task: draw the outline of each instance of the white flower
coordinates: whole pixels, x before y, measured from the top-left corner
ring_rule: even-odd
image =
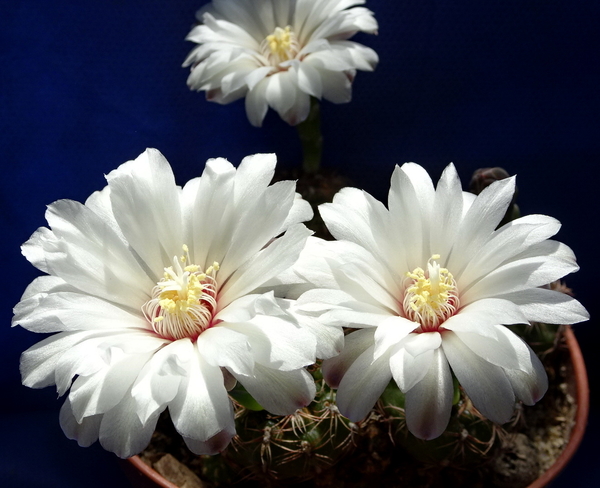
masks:
[[[364,4],[365,0],[214,0],[196,14],[200,24],[193,28],[186,39],[199,44],[189,55],[182,66],[192,66],[187,84],[190,88],[206,92],[207,99],[223,104],[245,97],[247,115],[253,125],[260,126],[270,105],[288,124],[295,125],[305,120],[309,112],[310,96],[336,103],[345,103],[351,100],[351,85],[357,69],[372,71],[379,59],[373,50],[348,39],[358,32],[376,33],[377,24],[371,11],[355,5]]]
[[[39,333],[55,333],[22,354],[21,369],[24,385],[35,388],[56,384],[60,396],[70,391],[59,416],[65,434],[85,447],[99,439],[103,447],[124,458],[136,454],[148,444],[159,414],[168,407],[173,423],[191,450],[197,453],[215,453],[223,449],[235,433],[233,410],[227,391],[238,379],[260,404],[274,414],[289,414],[311,402],[315,392],[314,381],[303,367],[315,362],[316,338],[308,329],[301,328],[288,310],[294,303],[276,297],[268,284],[295,263],[310,232],[301,222],[313,215],[309,205],[295,194],[295,182],[287,181],[268,186],[274,173],[275,155],[256,155],[244,159],[237,170],[224,159],[209,160],[202,176],[188,182],[183,188],[176,186],[170,165],[157,150],[148,150],[133,161],[126,162],[107,176],[108,187],[91,195],[85,205],[65,199],[50,205],[46,215],[50,228],[39,228],[22,248],[27,259],[47,274],[34,280],[15,309],[14,323]]]
[[[345,347],[340,355],[322,363],[325,380],[338,389],[337,401],[340,412],[355,421],[366,416],[392,377],[405,394],[406,419],[409,430],[423,440],[438,437],[447,426],[452,404],[454,374],[482,415],[500,424],[510,420],[517,399],[529,405],[538,401],[547,389],[547,376],[538,358],[525,343],[505,326],[535,321],[565,325],[588,319],[588,313],[575,299],[542,286],[578,269],[571,249],[549,238],[559,230],[560,223],[549,216],[531,215],[516,220],[496,230],[512,198],[515,187],[514,178],[496,182],[476,197],[463,192],[454,165],[447,166],[436,189],[423,167],[407,163],[393,172],[388,209],[368,194],[352,188],[342,189],[331,203],[319,207],[330,232],[341,241],[328,243],[311,240],[313,262],[310,279],[322,288],[306,292],[298,299],[298,306],[329,325],[359,328],[345,337]],[[315,255],[322,257],[320,270]]]

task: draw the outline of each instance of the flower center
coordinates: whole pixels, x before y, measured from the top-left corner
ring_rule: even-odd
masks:
[[[217,306],[216,296],[217,292],[216,274],[219,268],[217,261],[203,272],[198,265],[189,264],[188,246],[183,245],[184,255],[179,258],[174,257],[172,266],[164,268],[164,276],[152,290],[152,298],[142,307],[142,311],[156,333],[167,339],[174,340],[185,338],[190,338],[194,340],[205,330],[211,326],[212,318]]]
[[[292,31],[290,25],[284,28],[276,27],[273,33],[269,35],[262,41],[261,46],[262,53],[266,56],[270,63],[275,66],[283,62],[294,58],[300,50],[300,45],[294,32]]]
[[[436,260],[440,259],[439,255],[435,254],[428,260],[427,271],[419,267],[406,274],[407,286],[405,290],[403,305],[407,318],[422,325],[414,332],[429,332],[438,330],[441,324],[458,310],[459,300],[456,283],[451,273],[446,269],[440,267]]]

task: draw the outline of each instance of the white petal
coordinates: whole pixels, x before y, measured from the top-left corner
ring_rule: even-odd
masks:
[[[205,331],[197,338],[198,346],[207,362],[211,365],[225,367],[239,374],[249,375],[253,374],[254,362],[252,355],[251,348],[246,336],[227,327],[226,324],[220,324]]]
[[[308,331],[300,328],[290,320],[271,316],[259,315],[253,321],[240,324],[227,323],[223,326],[244,335],[250,345],[253,357],[256,362],[268,367],[275,368],[284,371],[294,370],[311,364],[315,361],[316,345],[316,337]],[[229,369],[232,373],[236,372]]]
[[[247,45],[252,48],[257,48],[255,39],[248,33],[248,17],[237,18],[241,25],[237,25],[237,23],[232,22],[228,19],[224,20],[218,16],[214,16],[210,13],[205,11],[201,19],[206,26],[211,30],[206,30],[206,34],[218,35],[222,38],[228,40],[232,43],[242,45]],[[234,12],[232,9],[226,10],[227,16]],[[219,11],[223,12],[223,4],[220,3]]]
[[[297,309],[295,301],[289,301],[289,306],[286,310],[295,317],[302,328],[306,329],[316,337],[316,357],[322,359],[327,359],[338,355],[343,348],[344,342],[344,334],[342,328],[325,324],[321,321],[302,312]]]
[[[289,124],[294,126],[306,120],[310,112],[310,96],[306,93],[299,89],[295,90],[295,97],[292,105],[286,112],[279,115]]]
[[[51,276],[41,276],[33,280],[26,289],[20,301],[13,309],[14,314],[11,325],[13,327],[17,325],[22,324],[28,320],[32,314],[35,314],[39,307],[41,302],[52,292],[75,291],[75,289],[59,278]],[[48,317],[44,321],[53,322],[56,330],[61,330],[61,324],[56,323],[57,319]],[[37,343],[31,350],[41,345]],[[23,369],[23,379],[25,382],[25,372]],[[52,383],[48,382],[45,386]],[[43,358],[41,362],[46,361]]]
[[[377,326],[374,337],[375,345],[374,358],[376,359],[387,352],[390,348],[394,346],[404,339],[420,325],[402,317],[388,317]]]
[[[434,201],[434,190],[432,181],[426,170],[420,165],[413,163],[405,163],[400,168],[401,172],[407,175],[413,188],[415,189],[416,197],[418,201],[424,217],[429,217],[432,210],[432,206]]]
[[[125,329],[136,328],[148,331],[149,327],[146,319],[142,316],[141,312],[133,313],[102,299],[79,293],[67,292],[57,292],[48,295],[40,301],[37,307],[26,316],[18,315],[18,322],[22,327],[35,332],[46,333],[51,332],[102,329]]]
[[[374,346],[371,346],[354,361],[345,373],[340,383],[337,391],[336,402],[341,413],[352,421],[359,421],[366,417],[377,401],[392,377],[388,355],[384,355],[377,359],[373,360]]]
[[[131,387],[141,369],[151,357],[151,353],[130,355],[115,349],[111,351],[110,363],[104,368],[90,376],[79,376],[72,385],[69,398],[73,412],[77,421],[92,415],[105,413],[121,402],[125,394]]]
[[[85,340],[73,345],[62,353],[54,365],[54,381],[57,387],[57,393],[61,396],[66,393],[71,386],[73,379],[76,375],[87,377],[91,376],[106,368],[106,360],[105,349],[102,345],[106,338],[105,335],[94,334],[88,336]],[[51,364],[55,361],[48,361]]]
[[[484,360],[469,349],[458,337],[454,332],[449,331],[444,333],[442,346],[449,363],[459,382],[463,387],[475,406],[484,416],[493,421],[501,424],[509,421],[514,411],[515,397],[512,387],[503,369]]]
[[[266,91],[265,93],[268,104],[281,115],[286,113],[291,107],[295,99],[298,88],[292,76],[289,71],[283,71],[274,74],[266,79]]]
[[[401,344],[391,352],[390,359],[390,368],[394,379],[401,391],[405,392],[410,389],[423,379],[427,373],[433,360],[433,350],[429,350],[417,356],[412,356]]]
[[[309,236],[305,248],[301,254],[296,266],[301,277],[312,284],[314,288],[340,288],[333,272],[343,264],[350,262],[356,264],[362,265],[362,269],[371,269],[370,276],[377,280],[393,294],[397,288],[393,277],[382,264],[367,250],[354,242],[344,241],[327,241]]]
[[[184,242],[188,245],[192,262],[202,266],[210,266],[215,261],[221,263],[227,249],[223,249],[223,242],[229,243],[235,229],[234,206],[230,204],[234,199],[234,188],[236,171],[232,164],[221,158],[208,160],[203,173],[201,177],[192,180],[185,185],[182,192],[182,204],[187,228]],[[215,222],[220,222],[216,229]]]
[[[380,324],[390,316],[389,311],[382,312],[378,310],[374,312],[361,310],[361,308],[375,308],[367,304],[363,304],[359,302],[354,302],[351,307],[344,309],[333,309],[320,316],[320,320],[329,325],[334,326],[338,326],[354,328],[375,327]]]
[[[222,322],[233,323],[240,323],[249,321],[257,315],[257,301],[261,300],[272,300],[277,308],[277,302],[276,302],[272,292],[270,293],[272,294],[266,293],[262,295],[254,294],[245,295],[238,298],[229,304],[215,315],[213,322],[217,324]],[[279,311],[279,315],[283,312]]]
[[[56,238],[52,232],[47,228],[40,226],[32,235],[27,242],[24,243],[21,247],[22,254],[26,257],[29,262],[42,271],[48,273],[49,270],[44,249],[44,243],[48,241],[56,241]]]
[[[441,343],[441,335],[437,332],[430,333],[409,334],[390,351],[390,366],[394,379],[401,390],[405,392],[409,390],[423,379],[427,373],[434,358],[434,351],[438,350]]]
[[[489,273],[505,262],[522,252],[529,247],[545,240],[558,232],[561,224],[555,219],[542,215],[529,215],[510,222],[492,234],[487,242],[469,260],[468,264],[463,273],[454,275],[455,279],[459,280],[464,283],[469,283]]]
[[[254,374],[250,376],[239,375],[232,372],[237,379],[260,405],[273,414],[278,415],[289,415],[309,404],[315,396],[316,388],[312,376],[304,369],[289,371],[283,371],[256,364]]]
[[[485,189],[478,195],[462,220],[453,248],[454,251],[445,266],[458,276],[464,269],[475,252],[477,252],[488,239],[503,217],[513,197],[515,189],[515,179],[513,177],[497,181]]]
[[[51,385],[55,383],[55,370],[59,360],[64,353],[94,333],[93,331],[75,332],[55,334],[39,342],[28,349],[21,355],[20,368],[23,384],[31,388],[42,388]]]
[[[323,361],[321,370],[324,378],[328,385],[333,388],[337,388],[342,380],[347,371],[360,355],[373,346],[375,329],[372,328],[368,329],[363,329],[352,332],[345,336],[345,341],[343,351],[337,356]]]
[[[259,89],[264,91],[261,96],[263,97],[266,105],[266,91],[268,84],[268,80],[264,79],[274,71],[273,67],[267,66],[256,69],[246,77],[246,83],[251,91],[253,92],[259,83],[263,86]],[[264,83],[260,83],[263,81],[264,80]]]
[[[137,404],[136,411],[143,426],[158,412],[162,411],[176,396],[183,378],[187,376],[187,365],[190,359],[191,348],[187,339],[172,342],[156,352],[141,370],[132,388],[131,393]]]
[[[322,86],[322,96],[324,99],[336,104],[347,103],[351,101],[352,95],[352,84],[351,77],[345,72],[334,71],[327,69],[321,69],[320,71]]]
[[[264,118],[268,109],[268,106],[266,94],[268,85],[264,79],[249,90],[245,100],[246,113],[251,124],[256,127],[261,127]]]
[[[563,293],[551,290],[539,288],[530,289],[504,295],[500,297],[518,305],[520,309],[529,321],[534,321],[552,324],[573,324],[588,320],[590,317],[586,309],[575,299]]]
[[[97,415],[84,418],[79,424],[73,414],[70,403],[67,397],[60,410],[59,420],[61,428],[68,439],[76,440],[81,447],[88,447],[94,443],[99,437],[100,424],[102,420],[103,415]]]
[[[438,254],[445,260],[447,259],[458,229],[460,223],[462,206],[463,204],[461,183],[454,165],[450,164],[444,170],[437,186],[433,208],[431,230],[430,241],[430,249],[433,253]]]
[[[102,221],[106,223],[119,238],[125,243],[127,243],[116,220],[114,215],[110,198],[110,188],[107,184],[102,190],[94,192],[86,199],[85,206],[91,209]]]
[[[237,269],[220,291],[219,298],[219,306],[225,306],[237,298],[251,292],[296,262],[305,244],[306,240],[311,233],[303,224],[297,224],[289,229],[282,237],[278,238],[257,254],[253,259],[248,261]]]
[[[462,196],[463,204],[462,213],[461,213],[463,220],[466,215],[468,211],[473,204],[477,197],[478,196],[474,194],[469,192],[464,192],[463,190]]]
[[[135,160],[125,163],[107,175],[107,180],[111,189],[110,196],[115,217],[129,244],[154,273],[161,274],[164,266],[172,261],[173,257],[181,255],[182,237],[182,218],[179,197],[180,189],[176,186],[172,170],[163,155],[155,149],[148,149]]]
[[[461,292],[461,303],[467,304],[474,300],[501,295],[545,285],[579,269],[575,261],[572,251],[564,244],[554,241],[545,241],[527,249],[526,253],[521,253],[515,260],[508,262],[487,275],[472,286]]]
[[[415,357],[428,351],[436,349],[440,347],[442,340],[440,332],[428,332],[426,333],[414,334],[407,338],[404,344],[404,347],[409,354]]]
[[[26,315],[35,309],[39,304],[42,299],[46,297],[49,293],[65,291],[78,291],[69,285],[63,280],[57,277],[51,276],[41,276],[36,278],[28,285],[19,302],[13,311],[17,315],[21,314]],[[19,311],[17,312],[17,307]]]
[[[286,220],[295,199],[295,183],[290,181],[279,182],[269,187],[262,188],[259,195],[250,194],[243,198],[238,199],[237,180],[235,187],[235,206],[226,225],[228,230],[215,244],[220,241],[220,254],[210,253],[210,257],[221,264],[219,280],[226,281],[234,270],[242,265],[268,245],[275,235],[276,236]],[[229,232],[230,227],[234,232]]]
[[[231,431],[233,423],[233,410],[224,385],[223,375],[219,367],[210,365],[202,358],[202,352],[198,350],[196,345],[189,344],[194,349],[187,367],[187,377],[181,382],[179,390],[175,398],[169,403],[169,411],[174,424],[177,430],[183,437],[205,442],[223,430]]]
[[[429,232],[428,220],[431,213],[431,208],[435,195],[431,179],[421,167],[408,162],[401,167],[396,166],[392,176],[388,199],[390,212],[390,224],[388,228],[388,239],[393,241],[398,249],[396,253],[387,253],[396,256],[394,268],[407,271],[415,269],[417,266],[422,267],[431,256],[432,251],[425,248],[424,241]]]
[[[379,58],[375,51],[365,46],[352,41],[341,40],[343,41],[332,41],[332,44],[344,48],[348,54],[352,64],[355,69],[367,71],[373,71],[378,64]]]
[[[230,63],[226,70],[227,74],[221,79],[221,89],[225,97],[217,102],[221,103],[229,103],[246,95],[248,88],[246,82],[247,76],[251,73],[256,70],[256,62],[251,59],[241,59],[234,63]]]
[[[112,229],[111,224],[102,219],[86,206],[70,200],[61,200],[49,206],[45,215],[57,240],[44,242],[45,259],[50,273],[60,277],[73,286],[91,294],[125,305],[141,304],[147,298],[147,289],[152,287],[153,283],[137,262],[128,247]]]
[[[528,346],[530,357],[530,361],[531,367],[529,371],[511,370],[506,370],[505,372],[514,390],[516,397],[527,405],[533,405],[544,396],[548,388],[548,380],[546,372],[541,362],[532,350]]]
[[[352,295],[340,290],[321,288],[315,288],[307,291],[300,296],[297,301],[297,308],[308,313],[313,312],[322,312],[337,308],[349,308],[354,300]]]
[[[145,424],[142,424],[138,416],[136,408],[136,402],[132,397],[129,391],[127,392],[120,403],[103,415],[99,432],[99,440],[103,448],[114,453],[121,458],[128,458],[141,452],[149,443],[156,426],[160,412],[156,412],[147,420]]]
[[[304,92],[312,96],[320,99],[323,91],[323,87],[319,71],[311,66],[307,63],[299,63],[298,68],[298,87]]]
[[[314,213],[310,204],[302,198],[300,194],[296,193],[295,196],[292,207],[289,212],[283,224],[277,232],[276,235],[280,234],[295,224],[308,221],[312,218]]]
[[[489,327],[500,324],[508,325],[529,323],[526,317],[520,308],[509,300],[497,298],[485,298],[471,303],[460,309],[458,313],[445,321],[443,327],[449,330],[471,332],[489,336],[495,338],[497,334]]]
[[[365,248],[383,263],[390,262],[390,269],[403,269],[396,266],[397,261],[394,257],[395,252],[402,252],[395,248],[389,238],[389,234],[392,223],[388,212],[384,205],[376,200],[369,194],[360,190],[346,187],[336,194],[332,203],[319,206],[319,211],[329,230],[337,240],[348,240]]]
[[[201,441],[184,436],[183,438],[187,447],[194,453],[198,455],[214,455],[223,451],[227,446],[236,433],[235,428],[229,427],[219,432],[206,441]]]
[[[322,72],[326,72],[331,75],[335,74],[339,74],[343,75],[342,71],[349,70],[354,68],[351,58],[344,50],[338,49],[334,49],[334,46],[329,45],[328,49],[323,49],[311,53],[304,61]]]
[[[476,332],[467,332],[456,330],[454,332],[469,349],[486,361],[497,366],[507,369],[527,371],[531,368],[529,349],[526,344],[517,336],[504,326],[498,325],[494,325],[495,337],[481,335]]]
[[[412,388],[406,392],[405,401],[406,420],[408,428],[416,437],[427,440],[435,438],[441,435],[447,426],[451,412],[453,392],[452,376],[442,349],[437,349],[432,352],[433,358],[431,365],[423,379]]]
[[[234,198],[236,203],[242,205],[248,202],[258,202],[262,197],[274,175],[277,160],[275,154],[257,154],[245,157],[240,164],[235,175],[235,185]],[[291,195],[295,195],[292,190]],[[288,188],[287,193],[291,192]]]
[[[397,297],[399,296],[398,288],[394,282],[391,286],[386,283],[385,275],[377,274],[375,270],[361,263],[346,263],[334,270],[335,276],[344,275],[344,278],[338,278],[338,282],[344,282],[343,288],[350,292],[356,297],[362,297],[362,301],[368,302],[374,305],[378,308],[391,314],[396,314],[400,312],[400,305]],[[366,296],[370,296],[371,300],[368,300]]]

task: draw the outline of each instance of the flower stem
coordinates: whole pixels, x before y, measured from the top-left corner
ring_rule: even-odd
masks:
[[[307,118],[296,126],[302,146],[303,154],[303,162],[302,166],[305,173],[315,173],[319,170],[322,154],[322,141],[320,117],[320,108],[319,101],[315,98],[311,96],[310,105],[310,111]]]

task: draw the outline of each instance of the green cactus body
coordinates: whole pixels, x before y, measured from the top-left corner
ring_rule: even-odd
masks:
[[[499,437],[502,429],[492,422],[481,416],[455,380],[455,398],[452,415],[447,428],[440,437],[427,441],[419,439],[410,433],[406,427],[404,412],[404,396],[392,380],[379,400],[378,408],[382,413],[381,419],[390,424],[390,431],[395,444],[402,447],[408,454],[425,465],[435,465],[439,467],[456,466],[462,467],[479,465],[486,462],[499,444]]]
[[[311,405],[287,416],[274,416],[264,411],[253,411],[237,404],[236,425],[238,434],[224,453],[225,460],[240,470],[241,477],[256,479],[266,482],[276,480],[293,480],[298,481],[311,478],[333,465],[342,457],[353,449],[354,444],[353,439],[357,427],[341,415],[335,405],[335,393],[319,378],[317,382],[319,390],[316,399]]]
[[[240,485],[273,488],[284,486],[296,486],[306,488],[337,486],[341,488],[368,488],[372,486],[438,486],[441,481],[448,487],[518,486],[491,483],[492,477],[498,477],[495,466],[498,459],[510,461],[524,455],[519,446],[514,447],[515,432],[522,437],[530,421],[535,428],[535,411],[545,407],[516,408],[516,417],[507,425],[499,426],[481,416],[456,380],[453,410],[448,428],[440,437],[427,441],[416,438],[405,428],[404,395],[392,380],[370,415],[361,422],[353,423],[340,414],[335,404],[335,392],[325,385],[318,364],[311,371],[317,385],[316,399],[308,406],[288,416],[276,416],[264,411],[240,386],[231,392],[235,404],[237,434],[224,452],[216,456],[193,456],[176,433],[166,411],[153,440],[156,453],[145,457],[151,465],[166,452],[172,452],[196,472],[211,488],[223,488]],[[552,360],[556,333],[553,326],[535,324],[531,326],[514,326],[516,332],[525,333],[532,344],[547,360]]]

